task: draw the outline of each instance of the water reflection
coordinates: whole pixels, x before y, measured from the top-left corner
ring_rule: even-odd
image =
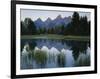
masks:
[[[40,39],[32,39],[28,40],[22,39],[21,42],[21,69],[28,69],[43,68],[50,68],[65,67],[70,67],[85,66],[90,66],[90,51],[89,42],[76,41],[56,40]]]
[[[72,46],[71,50],[73,50],[73,55],[75,60],[77,60],[78,56],[79,56],[80,52],[85,53],[86,53],[86,50],[88,46],[89,45],[85,42],[86,43],[82,42],[77,42],[79,43],[75,42],[74,43]]]
[[[59,67],[64,67],[65,65],[66,59],[65,58],[65,54],[63,53],[59,53],[61,54],[58,54],[57,58],[57,62]]]

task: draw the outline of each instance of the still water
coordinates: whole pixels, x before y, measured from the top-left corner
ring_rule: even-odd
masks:
[[[52,68],[69,67],[75,67],[90,66],[90,42],[88,41],[89,42],[84,41],[80,41],[64,40],[59,40],[43,39],[22,39],[21,42],[21,69],[31,69],[48,68]]]

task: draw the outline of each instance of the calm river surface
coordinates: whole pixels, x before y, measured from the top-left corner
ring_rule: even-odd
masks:
[[[90,48],[90,42],[83,41],[79,41],[63,40],[59,40],[43,39],[21,39],[21,57],[20,55],[21,59],[21,69],[31,69],[48,68],[52,68],[69,67],[75,67],[90,66],[90,53],[91,55]]]

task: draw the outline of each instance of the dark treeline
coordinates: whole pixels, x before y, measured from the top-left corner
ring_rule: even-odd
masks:
[[[72,20],[67,26],[64,31],[64,34],[67,35],[78,35],[82,36],[80,35],[85,36],[89,36],[90,34],[90,20],[89,22],[86,16],[82,17],[81,18],[77,12],[74,12],[73,17],[72,15]]]
[[[90,34],[90,20],[89,22],[86,16],[82,17],[78,15],[80,14],[78,12],[74,12],[72,16],[72,21],[70,23],[69,22],[67,26],[62,25],[53,27],[52,28],[48,28],[48,29],[44,27],[39,28],[37,29],[33,21],[29,18],[25,18],[25,20],[23,21],[21,21],[21,35],[28,35],[43,34],[57,34],[66,35],[70,35],[85,36],[89,36]]]
[[[36,27],[33,21],[29,18],[25,18],[24,23],[22,20],[21,23],[21,34],[24,35],[32,35],[36,34],[37,30],[36,31]]]

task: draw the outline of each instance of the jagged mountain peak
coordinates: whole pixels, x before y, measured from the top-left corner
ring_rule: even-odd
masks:
[[[39,18],[35,21],[43,21],[41,20],[43,19]]]
[[[71,18],[67,17],[61,18],[63,17],[59,14],[55,19],[52,19],[49,17],[44,21],[43,22],[41,18],[38,18],[38,19],[34,21],[37,28],[37,29],[40,28],[44,28],[45,27],[47,29],[61,25],[62,25],[66,26],[71,20]]]
[[[63,16],[59,15],[55,18],[58,19],[62,19],[62,17]]]
[[[48,21],[52,21],[50,17],[49,17],[45,20]]]

